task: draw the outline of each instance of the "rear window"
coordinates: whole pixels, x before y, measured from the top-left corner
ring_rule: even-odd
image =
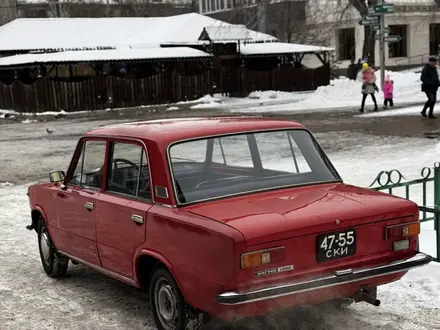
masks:
[[[291,186],[313,184],[324,182],[340,181],[340,178],[309,132],[303,129],[249,133],[214,137],[198,140],[181,142],[170,146],[169,155],[178,203],[182,204],[223,197]]]

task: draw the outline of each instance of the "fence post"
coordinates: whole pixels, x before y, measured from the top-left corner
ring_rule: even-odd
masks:
[[[434,165],[434,208],[436,212],[440,212],[440,163],[436,162]],[[437,231],[439,229],[437,221],[435,221],[434,225],[434,229]]]

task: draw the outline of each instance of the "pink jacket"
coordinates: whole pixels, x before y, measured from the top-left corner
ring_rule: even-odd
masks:
[[[394,86],[392,82],[390,81],[385,81],[384,88],[384,98],[387,99],[391,99],[393,98]]]

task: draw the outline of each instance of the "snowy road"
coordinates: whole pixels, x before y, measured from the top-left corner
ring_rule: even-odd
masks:
[[[70,266],[67,276],[59,280],[52,280],[44,274],[39,259],[36,234],[25,229],[29,221],[29,207],[26,195],[26,188],[29,183],[46,176],[47,172],[54,169],[64,169],[68,164],[79,135],[86,130],[100,125],[105,122],[60,121],[47,123],[0,125],[0,221],[2,227],[0,237],[0,329],[61,329],[65,330],[82,329],[155,329],[151,317],[146,295],[96,272],[80,266]],[[427,267],[411,271],[402,281],[378,288],[381,307],[375,307],[362,303],[349,308],[343,312],[315,307],[280,313],[262,319],[246,321],[238,325],[239,329],[276,330],[305,329],[309,330],[372,329],[440,329],[440,265],[433,263]],[[340,173],[347,182],[367,187],[380,170],[398,168],[408,178],[418,177],[421,165],[430,166],[440,159],[439,141],[414,138],[384,137],[345,132],[316,133],[316,135]],[[229,329],[226,325],[214,322],[206,326],[206,330],[217,329]],[[3,181],[14,182],[13,186],[1,185]],[[54,130],[54,134],[46,134],[46,127]],[[425,244],[426,251],[433,247]]]

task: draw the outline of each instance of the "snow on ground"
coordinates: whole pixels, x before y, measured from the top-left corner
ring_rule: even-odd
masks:
[[[30,219],[26,188],[30,183],[46,176],[47,172],[53,169],[64,169],[68,164],[79,134],[106,122],[62,121],[49,124],[54,133],[49,135],[44,130],[49,123],[3,125],[0,140],[1,167],[0,182],[11,184],[0,184],[0,222],[2,226],[0,233],[0,317],[0,329],[61,329],[65,330],[82,329],[155,329],[145,294],[80,265],[70,266],[67,276],[59,280],[53,280],[44,275],[39,258],[36,234],[25,229]],[[259,319],[238,323],[239,329],[271,330],[283,330],[300,329],[330,330],[351,329],[440,329],[440,265],[432,262],[429,266],[411,271],[400,281],[379,288],[380,308],[361,303],[351,306],[345,311],[329,310],[321,307],[303,308],[296,311],[285,311]],[[409,179],[419,177],[420,166],[430,166],[440,158],[437,141],[413,138],[369,136],[353,132],[335,132],[315,135],[346,182],[368,187],[380,170],[397,168]],[[427,251],[433,245],[425,237],[429,229],[424,228],[421,239]],[[225,325],[216,322],[206,325],[205,330],[226,329]]]
[[[281,112],[306,111],[316,111],[321,110],[326,111],[330,108],[360,107],[361,100],[362,96],[361,91],[362,82],[351,80],[345,77],[332,80],[328,86],[322,86],[312,93],[306,94],[302,94],[300,99],[284,104],[269,105],[263,108],[256,106],[242,107],[234,110],[242,112],[246,112],[277,111]],[[420,91],[420,74],[418,73],[405,71],[397,72],[386,71],[386,75],[389,74],[394,83],[394,88],[395,92],[394,99],[396,104],[402,103],[421,102],[425,101],[426,95]],[[377,102],[383,105],[383,92],[376,93]],[[376,73],[377,79],[377,85],[380,89],[380,74],[378,70]],[[366,106],[373,102],[369,99],[367,99]]]
[[[422,101],[420,106],[408,107],[407,107],[400,109],[393,110],[392,108],[388,108],[390,109],[386,111],[373,112],[360,115],[355,116],[357,117],[367,118],[376,117],[380,117],[401,116],[412,116],[416,115],[420,116],[420,113],[423,107],[423,103]],[[436,113],[438,109],[434,108],[434,113]],[[399,104],[394,104],[397,105]]]
[[[216,100],[211,99],[199,102],[190,108],[205,109],[214,108],[228,109],[232,111],[245,112],[276,112],[313,111],[328,111],[328,109],[336,110],[335,108],[360,107],[361,97],[361,82],[351,80],[345,77],[341,77],[331,81],[329,86],[320,86],[316,91],[308,92],[296,92],[292,93],[276,91],[255,91],[251,93],[245,98],[229,98],[216,95]],[[386,71],[394,82],[395,90],[394,102],[397,104],[424,102],[426,97],[420,90],[420,73],[409,71],[396,72]],[[383,103],[383,95],[381,91],[375,95],[380,106]],[[380,73],[376,71],[377,81],[377,85],[380,86]],[[367,98],[366,107],[370,106],[371,100]]]
[[[180,110],[188,108],[178,106],[189,105],[191,109],[218,109],[229,110],[233,112],[273,112],[318,111],[339,110],[345,110],[350,107],[359,108],[361,100],[361,82],[350,80],[344,76],[331,81],[329,86],[320,86],[316,91],[302,92],[258,91],[254,91],[244,98],[227,97],[219,94],[207,95],[196,100],[188,101],[181,101],[167,108],[167,110]],[[425,103],[426,95],[420,91],[420,73],[408,71],[396,72],[386,71],[394,82],[395,90],[394,101],[396,106],[404,104]],[[412,110],[391,110],[384,113],[367,114],[363,116],[388,116],[392,114],[412,114]],[[58,112],[44,112],[36,114],[37,116],[46,115],[59,115],[68,116],[72,114],[87,113],[83,111],[68,113],[62,110]],[[7,115],[19,115],[15,111],[7,110],[0,110],[0,119]],[[381,91],[375,95],[379,105],[383,105],[383,95]],[[367,97],[366,107],[372,107],[372,101]],[[380,86],[380,74],[378,70],[377,74],[377,85]],[[23,115],[30,116],[34,113],[23,113]],[[141,108],[150,108],[155,106],[149,105]],[[122,111],[125,109],[108,109]]]

